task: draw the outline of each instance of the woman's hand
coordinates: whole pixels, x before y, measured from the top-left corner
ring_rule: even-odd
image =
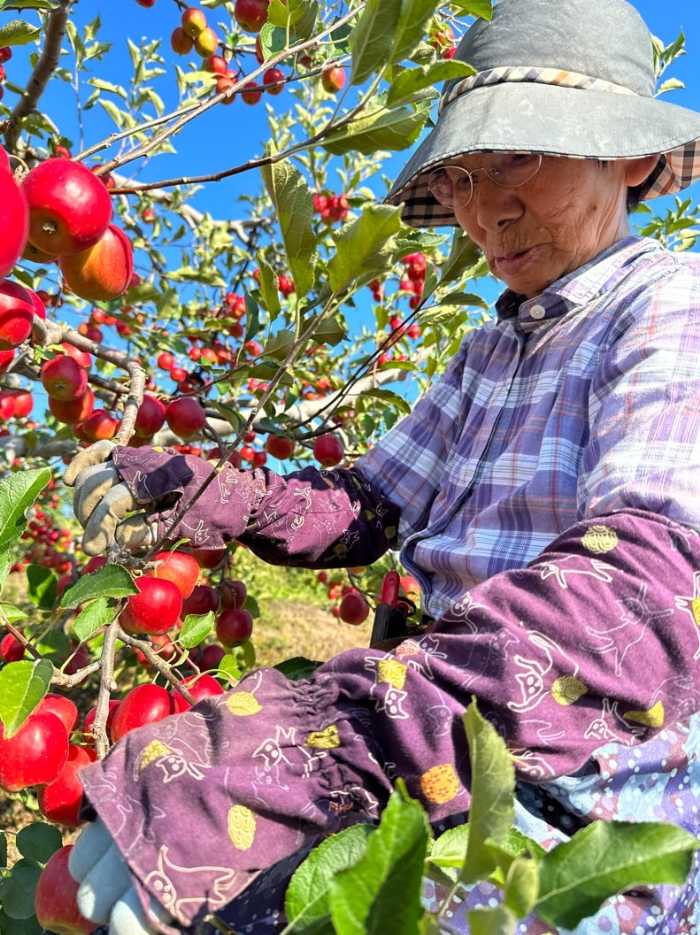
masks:
[[[80,452],[71,462],[64,475],[65,484],[75,487],[73,506],[75,515],[85,530],[82,542],[83,550],[89,555],[100,555],[116,543],[127,550],[134,551],[150,547],[155,541],[157,523],[149,522],[145,513],[127,516],[137,509],[138,503],[116,468],[110,460],[115,444],[107,440],[99,442]]]
[[[75,844],[69,858],[69,873],[80,884],[77,895],[78,908],[84,917],[96,923],[109,923],[109,935],[154,935],[155,931],[148,922],[134,886],[133,878],[114,841],[102,821],[98,819],[84,829]],[[171,924],[175,919],[151,898],[149,909],[162,923]]]

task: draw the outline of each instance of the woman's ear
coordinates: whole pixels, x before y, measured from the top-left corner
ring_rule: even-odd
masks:
[[[641,184],[647,179],[658,163],[659,155],[654,155],[636,159],[632,159],[626,160],[625,179],[628,187],[635,187]]]

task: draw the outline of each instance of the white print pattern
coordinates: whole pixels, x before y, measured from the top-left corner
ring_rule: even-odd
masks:
[[[612,582],[612,576],[610,572],[615,570],[612,566],[598,559],[588,559],[575,555],[570,555],[553,562],[542,562],[530,567],[540,569],[540,578],[544,581],[553,576],[563,590],[567,590],[568,586],[566,578],[573,575],[588,576],[607,584]],[[564,568],[560,567],[566,562],[582,562],[589,562],[591,569],[572,567],[574,568]]]
[[[572,657],[558,646],[555,642],[545,635],[536,631],[527,631],[530,642],[543,651],[547,660],[546,665],[538,659],[527,658],[519,654],[515,655],[513,661],[520,669],[515,675],[522,697],[521,702],[510,702],[506,705],[510,710],[520,713],[533,710],[548,696],[550,686],[545,683],[546,676],[552,673],[555,679],[562,674],[577,676],[580,668]],[[554,658],[555,654],[562,658],[560,664],[555,667]]]
[[[586,645],[590,651],[602,654],[613,653],[616,676],[621,676],[625,658],[628,652],[643,639],[648,628],[656,622],[673,615],[673,609],[653,610],[646,605],[647,582],[641,582],[637,597],[627,596],[615,602],[624,609],[619,623],[608,628],[597,628],[586,625],[586,632],[597,642]],[[622,630],[626,631],[627,643],[621,635]]]
[[[262,765],[256,765],[256,778],[285,790],[290,788],[280,781],[280,770],[281,764],[292,765],[291,761],[282,751],[282,742],[289,746],[294,746],[296,733],[295,728],[284,728],[277,724],[275,737],[270,737],[263,741],[253,753],[253,757],[262,759]]]
[[[210,910],[215,910],[229,902],[238,873],[230,868],[213,866],[183,867],[176,864],[168,858],[168,845],[162,845],[158,852],[157,869],[148,874],[144,880],[144,885],[155,893],[159,902],[174,916],[186,917],[190,905],[200,907],[202,900],[202,893],[206,891]],[[177,892],[172,881],[173,872],[177,874],[181,881],[190,884],[191,892]]]
[[[616,741],[625,744],[631,743],[629,736],[622,735],[614,732],[608,723],[608,718],[612,721],[621,720],[618,712],[618,701],[612,702],[605,696],[602,700],[602,710],[600,715],[591,721],[584,733],[584,738],[602,741]],[[632,731],[632,725],[627,725]]]

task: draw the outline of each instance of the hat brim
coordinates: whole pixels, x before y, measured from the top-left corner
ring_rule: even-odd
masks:
[[[643,198],[648,199],[680,191],[700,177],[700,114],[682,107],[642,96],[581,89],[531,82],[505,82],[501,84],[475,88],[457,98],[444,108],[435,127],[407,163],[386,199],[391,204],[404,203],[403,220],[417,228],[458,224],[452,210],[437,203],[426,186],[429,171],[464,154],[483,151],[538,152],[547,155],[611,160],[664,154],[648,182]]]

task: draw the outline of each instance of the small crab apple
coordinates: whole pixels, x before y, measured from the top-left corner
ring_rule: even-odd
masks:
[[[280,460],[284,460],[291,457],[295,448],[295,443],[293,439],[285,436],[273,435],[269,435],[265,443],[264,447],[267,452],[274,457]]]
[[[73,400],[83,396],[88,388],[86,371],[71,357],[63,353],[43,363],[41,370],[41,383],[49,396],[62,401]]]
[[[170,581],[177,587],[184,601],[190,597],[194,589],[200,573],[200,566],[196,559],[189,553],[175,550],[158,552],[154,557],[154,569],[152,573],[154,577]]]
[[[336,93],[344,87],[346,79],[344,68],[334,65],[323,70],[321,77],[322,84],[324,89],[327,93]]]
[[[16,792],[35,785],[40,785],[50,782],[56,777],[66,761],[68,753],[68,733],[62,720],[50,712],[34,711],[24,722],[16,733],[7,740],[4,735],[5,731],[4,726],[0,722],[0,787],[8,792]]]
[[[220,683],[211,675],[202,674],[187,677],[182,683],[189,691],[196,703],[204,698],[223,694],[224,690]],[[170,694],[173,713],[180,713],[193,707],[177,689],[171,689]]]
[[[170,371],[174,365],[175,362],[174,357],[170,352],[161,352],[157,358],[157,367],[166,371]]]
[[[95,755],[94,751],[70,743],[67,762],[53,781],[41,788],[38,797],[39,806],[42,813],[48,820],[71,828],[79,827],[79,816],[83,795],[83,786],[78,773],[82,767],[94,761]]]
[[[228,579],[223,579],[219,586],[219,592],[221,596],[221,605],[223,609],[239,609],[243,607],[245,603],[247,595],[247,589],[245,584],[242,580]]]
[[[88,388],[84,395],[74,400],[63,401],[55,399],[51,397],[48,398],[50,413],[60,422],[71,425],[83,422],[91,415],[93,411],[95,398],[92,390]]]
[[[11,633],[6,633],[0,640],[0,660],[6,663],[19,661],[23,659],[25,650],[23,644]]]
[[[344,447],[342,441],[335,435],[329,433],[317,437],[314,442],[313,451],[314,456],[319,463],[324,467],[331,467],[339,463],[344,458]]]
[[[251,105],[257,104],[261,99],[263,92],[263,88],[249,82],[242,86],[241,95],[244,102]]]
[[[249,639],[253,630],[253,618],[249,611],[242,608],[231,608],[223,611],[218,617],[216,623],[216,634],[218,639],[224,646],[229,647],[238,645]]]
[[[96,409],[83,421],[76,426],[76,431],[79,427],[82,438],[89,442],[94,442],[111,439],[116,435],[120,422],[104,409]]]
[[[77,894],[79,883],[73,879],[68,868],[68,864],[73,845],[65,845],[51,855],[38,880],[35,892],[34,901],[36,918],[41,927],[57,935],[81,935],[95,931],[96,925],[81,915],[77,903]]]
[[[168,425],[173,432],[181,438],[186,439],[198,433],[206,423],[206,413],[198,401],[190,397],[180,397],[168,405],[165,416]]]
[[[2,233],[0,240],[0,277],[7,275],[13,268],[25,249],[29,227],[29,218],[27,202],[22,188],[18,185],[10,171],[5,171],[0,168],[0,229]],[[0,153],[4,161],[6,157],[5,152],[0,146]]]
[[[48,254],[64,256],[81,252],[97,243],[106,231],[112,215],[111,199],[102,181],[89,169],[81,163],[66,158],[50,158],[39,164],[28,173],[23,182],[23,188],[29,209],[29,239],[34,246]]]
[[[93,706],[87,713],[83,721],[82,729],[85,734],[92,734],[94,722],[96,717],[97,707]],[[108,734],[111,732],[111,726],[117,709],[120,703],[118,699],[109,699],[108,715],[106,723],[106,730]]]
[[[35,710],[38,712],[50,712],[60,719],[64,724],[69,735],[74,728],[78,718],[78,710],[74,702],[65,696],[54,693],[47,693],[41,701]]]
[[[154,684],[140,684],[130,691],[119,704],[114,716],[110,731],[110,739],[115,743],[130,731],[141,726],[159,721],[171,714],[171,699],[167,690]]]
[[[284,72],[280,69],[276,67],[271,67],[264,72],[263,77],[263,83],[268,93],[275,95],[281,93],[284,88],[285,76]]]
[[[159,399],[151,394],[146,393],[137,413],[134,430],[137,435],[144,437],[149,438],[162,428],[165,421],[166,407]]]
[[[214,54],[218,48],[220,40],[216,33],[208,27],[199,32],[194,41],[194,47],[198,54],[205,58]]]
[[[27,339],[31,333],[35,310],[34,304],[30,290],[18,283],[5,279],[0,282],[0,349],[6,350],[17,347]]]
[[[124,232],[114,225],[109,225],[101,238],[93,245],[81,252],[60,258],[59,263],[67,287],[79,297],[92,301],[109,301],[122,295],[129,287],[133,272],[133,252],[130,241]]]
[[[269,0],[236,0],[234,10],[234,17],[238,23],[244,30],[257,33],[262,27],[267,19],[267,15]]]
[[[133,634],[159,634],[164,633],[175,625],[180,616],[183,604],[181,592],[172,581],[150,575],[143,575],[134,581],[139,593],[131,596],[120,616],[120,622],[126,631]]]
[[[228,73],[228,64],[222,56],[216,55],[211,55],[206,58],[203,64],[203,68],[211,73],[226,77]]]
[[[173,51],[179,55],[185,55],[192,51],[194,44],[193,40],[180,25],[172,31],[170,38],[170,44]]]
[[[192,38],[196,38],[203,30],[207,28],[207,22],[206,17],[203,11],[193,7],[189,7],[183,13],[181,19],[181,25],[186,34]]]
[[[340,619],[347,623],[354,625],[358,625],[364,622],[368,617],[370,608],[363,595],[355,589],[350,589],[342,598],[340,603],[339,614]]]
[[[211,611],[216,612],[219,606],[219,595],[217,591],[207,585],[198,585],[193,588],[191,595],[183,601],[182,614],[183,618],[189,615],[202,615]]]

